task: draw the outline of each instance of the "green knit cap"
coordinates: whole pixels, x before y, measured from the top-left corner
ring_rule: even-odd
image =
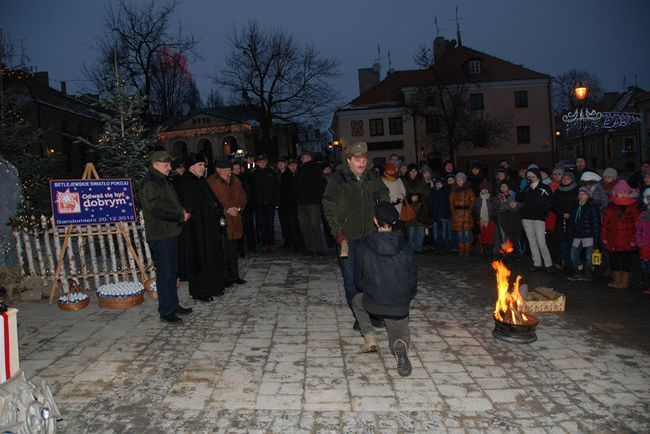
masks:
[[[348,146],[345,150],[346,157],[347,156],[352,156],[356,154],[363,153],[367,153],[368,151],[367,143],[363,142],[357,142]]]

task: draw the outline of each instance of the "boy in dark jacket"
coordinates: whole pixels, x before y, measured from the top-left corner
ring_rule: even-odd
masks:
[[[450,189],[446,181],[441,178],[437,178],[434,182],[434,188],[431,192],[428,199],[427,204],[430,213],[433,217],[434,221],[432,228],[433,241],[439,253],[444,254],[449,251],[451,235],[451,218],[449,204],[449,195]]]
[[[567,278],[572,281],[592,281],[592,268],[591,259],[595,243],[600,233],[600,213],[598,207],[594,205],[593,199],[589,198],[589,190],[585,187],[581,187],[578,196],[579,201],[572,209],[570,215],[570,222],[572,229],[573,239],[571,249],[571,260],[575,267],[574,274]],[[580,260],[580,255],[584,247],[585,253],[585,264],[583,265]]]
[[[408,351],[410,343],[410,333],[408,325],[410,304],[417,291],[417,272],[414,254],[397,232],[392,232],[392,227],[400,220],[396,208],[388,202],[381,201],[375,208],[374,222],[378,231],[365,237],[357,252],[355,270],[355,285],[363,292],[356,294],[352,301],[352,308],[365,340],[362,352],[377,352],[377,339],[369,314],[383,317],[389,340],[390,351],[397,358],[397,371],[400,376],[407,376],[411,374],[411,364],[408,358]]]

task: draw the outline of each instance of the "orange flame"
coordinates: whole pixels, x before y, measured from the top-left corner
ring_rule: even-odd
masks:
[[[522,276],[517,276],[512,289],[510,289],[509,280],[511,273],[502,261],[494,261],[491,266],[496,272],[498,295],[494,313],[496,319],[502,322],[516,325],[525,323],[528,319],[523,312],[524,300],[519,291],[519,286]]]
[[[514,250],[512,243],[511,244],[510,240],[506,240],[505,243],[501,244],[499,252],[499,254],[509,254],[513,252]]]

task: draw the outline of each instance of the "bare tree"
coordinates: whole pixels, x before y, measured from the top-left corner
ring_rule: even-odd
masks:
[[[201,105],[199,92],[191,75],[185,57],[182,53],[173,53],[166,46],[157,54],[153,64],[152,75],[150,112],[163,121],[179,116],[183,113],[184,108],[195,110]]]
[[[469,87],[475,85],[469,81],[468,73],[453,65],[442,61],[434,62],[432,50],[424,46],[419,48],[414,57],[415,63],[423,69],[429,77],[422,85],[418,86],[414,94],[410,95],[406,103],[411,115],[424,118],[433,117],[438,119],[436,131],[431,133],[434,138],[444,142],[448,159],[454,160],[458,149],[462,144],[477,147],[489,147],[494,146],[501,140],[507,138],[511,127],[511,115],[507,113],[492,116],[482,111],[472,110],[469,98]]]
[[[135,5],[125,0],[120,0],[115,8],[109,2],[103,20],[104,34],[99,37],[95,45],[98,56],[93,67],[84,68],[88,78],[94,82],[98,91],[103,92],[105,84],[110,82],[114,74],[114,61],[116,60],[124,78],[139,91],[140,95],[146,97],[144,110],[144,114],[149,113],[157,58],[165,49],[193,60],[197,42],[191,34],[186,34],[179,25],[176,31],[172,30],[172,17],[178,2],[174,0],[159,7],[154,0],[149,0],[141,4]]]
[[[600,81],[596,75],[583,70],[571,69],[554,77],[553,83],[554,103],[556,114],[560,114],[568,110],[571,110],[577,106],[579,102],[575,96],[574,90],[578,84],[582,84],[588,88],[587,98],[583,103],[589,105],[601,100],[603,94],[603,90]]]
[[[225,63],[215,78],[215,82],[227,89],[246,110],[251,112],[260,125],[262,136],[259,151],[270,153],[271,129],[274,121],[289,122],[309,120],[318,121],[325,115],[330,113],[337,99],[337,95],[330,83],[333,78],[338,75],[339,62],[334,58],[322,57],[312,45],[307,44],[300,47],[293,37],[280,30],[270,32],[261,29],[257,22],[250,21],[239,29],[236,25],[229,39],[230,51],[226,56]]]
[[[208,108],[212,109],[220,107],[223,107],[225,104],[223,98],[220,93],[216,90],[215,89],[211,89],[209,94],[206,100],[205,107]]]

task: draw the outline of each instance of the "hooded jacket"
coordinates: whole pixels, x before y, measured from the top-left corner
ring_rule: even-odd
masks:
[[[601,231],[601,240],[606,250],[610,252],[620,252],[633,251],[636,246],[636,224],[639,213],[636,203],[625,206],[615,204],[612,201],[607,207],[604,214]]]
[[[328,182],[322,199],[323,211],[332,235],[336,237],[340,229],[348,239],[359,239],[376,231],[373,220],[374,206],[380,201],[390,201],[388,190],[375,171],[368,168],[359,179],[352,173],[347,163],[343,163],[331,177]]]
[[[575,204],[570,214],[570,218],[569,220],[573,230],[573,238],[593,238],[596,242],[600,234],[600,213],[598,209],[591,198],[588,198],[587,202],[582,206],[578,203]]]
[[[552,198],[552,193],[549,187],[543,184],[540,180],[535,188],[532,188],[532,185],[528,185],[524,190],[517,195],[517,201],[522,203],[521,214],[522,219],[535,220],[540,220],[544,221],[547,218],[551,204]]]
[[[417,271],[415,257],[412,251],[406,244],[403,238],[396,232],[375,232],[365,238],[358,248],[356,256],[355,271],[355,284],[363,293],[363,305],[368,312],[375,315],[401,317],[408,315],[411,301],[417,293]]]

